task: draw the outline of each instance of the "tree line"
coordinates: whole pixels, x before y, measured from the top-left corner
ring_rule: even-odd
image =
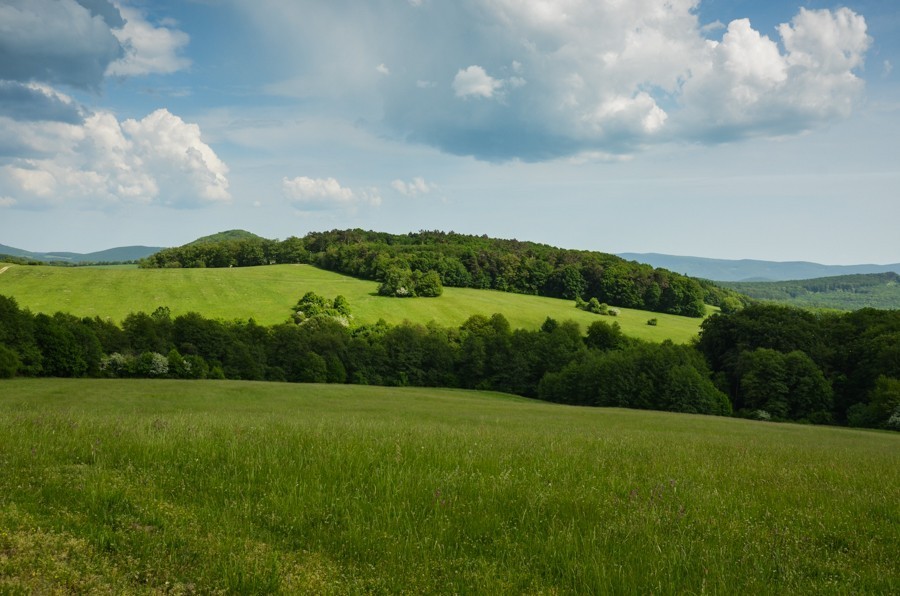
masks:
[[[325,299],[310,293],[299,300],[286,323],[265,327],[249,321],[212,320],[193,312],[173,317],[164,306],[151,313],[131,313],[119,325],[97,318],[79,318],[66,313],[38,314],[19,308],[14,298],[0,296],[0,376],[200,378],[464,388],[499,391],[565,403],[611,405],[713,414],[729,414],[728,398],[713,385],[708,367],[693,347],[646,343],[625,337],[616,323],[593,322],[585,335],[577,323],[547,319],[538,331],[512,329],[505,317],[474,315],[457,328],[412,323],[355,325],[345,298]],[[615,401],[597,401],[593,396],[563,393],[553,375],[561,375],[574,362],[591,361],[613,352],[648,373],[649,385],[622,392]],[[684,383],[665,390],[669,377],[663,369],[674,363],[693,372],[682,375]]]
[[[143,260],[141,267],[235,267],[290,263],[306,263],[352,276],[382,282],[386,295],[409,296],[412,281],[427,279],[426,290],[417,295],[439,295],[441,286],[466,287],[589,301],[593,298],[608,305],[696,317],[705,315],[705,304],[720,306],[729,298],[740,306],[749,301],[735,292],[707,282],[599,252],[568,250],[535,243],[433,231],[397,235],[356,229],[311,233],[302,238],[292,237],[282,241],[254,238],[193,244],[163,250]]]
[[[128,315],[120,325],[97,318],[79,318],[66,313],[38,314],[19,308],[15,300],[0,295],[0,376],[199,378],[462,388],[500,391],[564,404],[621,407],[722,415],[735,414],[764,419],[900,429],[900,312],[867,310],[840,315],[816,315],[791,308],[755,305],[735,313],[714,315],[703,323],[700,338],[694,345],[653,344],[624,336],[616,322],[594,321],[584,333],[576,322],[547,319],[538,331],[512,329],[503,315],[474,315],[459,327],[405,323],[353,324],[349,305],[341,296],[329,300],[309,293],[299,300],[284,324],[261,326],[252,321],[213,320],[194,312],[173,317],[168,308]]]

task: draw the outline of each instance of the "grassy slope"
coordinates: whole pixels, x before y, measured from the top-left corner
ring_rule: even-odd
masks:
[[[443,296],[436,299],[400,299],[375,296],[377,283],[353,278],[303,265],[278,265],[264,267],[221,269],[162,269],[60,268],[13,266],[0,277],[0,294],[14,296],[19,304],[36,312],[66,311],[81,316],[101,316],[120,321],[131,311],[151,312],[160,305],[169,306],[175,315],[194,310],[212,318],[241,319],[253,318],[260,324],[273,324],[286,320],[290,309],[304,293],[311,290],[331,298],[341,293],[348,299],[357,322],[376,322],[380,317],[393,324],[407,320],[424,323],[434,320],[448,326],[457,326],[473,314],[504,313],[514,328],[537,328],[547,316],[578,321],[584,329],[599,316],[575,309],[574,302],[549,298],[461,288],[446,288]],[[622,309],[619,318],[602,317],[606,322],[618,321],[626,334],[648,340],[686,342],[698,332],[699,319]],[[655,328],[645,323],[650,318],[658,318],[659,324]]]
[[[0,592],[184,592],[393,593],[899,593],[900,573],[895,561],[900,542],[900,435],[661,413],[566,407],[491,394],[458,391],[223,382],[43,380],[0,381]]]

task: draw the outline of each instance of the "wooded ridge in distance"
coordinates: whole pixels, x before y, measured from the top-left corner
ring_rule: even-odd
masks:
[[[883,309],[900,309],[900,275],[893,272],[881,273],[848,275],[802,280],[767,282],[718,282],[724,287],[728,287],[754,299],[770,301],[808,308],[829,308],[841,310],[854,310],[867,307]]]
[[[569,299],[597,300],[610,305],[695,317],[705,315],[705,304],[720,306],[729,296],[741,303],[742,298],[735,292],[723,289],[711,283],[633,262],[605,253],[562,249],[535,243],[432,231],[397,235],[356,229],[309,233],[302,238],[292,237],[282,241],[251,238],[193,243],[176,248],[165,249],[143,260],[140,266],[151,268],[184,267],[236,267],[283,263],[309,263],[325,269],[379,282],[437,274],[443,286],[488,289]]]

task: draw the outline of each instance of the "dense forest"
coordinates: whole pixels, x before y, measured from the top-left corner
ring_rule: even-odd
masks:
[[[830,308],[842,310],[854,310],[867,307],[886,309],[900,308],[900,275],[893,272],[847,275],[794,281],[762,282],[719,282],[722,286],[730,288],[754,299],[780,302],[808,308]]]
[[[705,304],[735,308],[750,302],[745,297],[711,283],[633,262],[605,253],[562,249],[535,243],[432,231],[398,235],[360,230],[336,230],[278,241],[249,237],[207,241],[163,250],[143,260],[140,266],[151,268],[176,267],[236,267],[283,263],[308,263],[328,270],[384,283],[399,280],[417,280],[436,274],[441,286],[477,288],[589,301],[592,297],[609,305],[696,317],[705,315]],[[440,295],[429,277],[429,295]]]
[[[548,319],[538,331],[513,329],[502,315],[472,317],[458,328],[409,323],[352,325],[352,306],[340,296],[330,300],[308,293],[286,312],[286,322],[266,328],[251,321],[213,321],[193,312],[173,318],[167,308],[128,315],[120,326],[98,318],[79,318],[66,314],[35,314],[19,307],[14,299],[0,296],[0,376],[216,378],[489,389],[568,404],[624,407],[722,415],[735,414],[762,419],[844,424],[900,430],[900,312],[867,309],[847,314],[817,315],[788,307],[757,305],[729,314],[715,314],[704,322],[697,345],[653,344],[625,337],[617,326],[598,319],[584,333],[575,322]]]
[[[900,311],[890,310],[862,309],[854,312],[817,314],[788,306],[756,305],[736,313],[711,317],[703,323],[698,346],[717,375],[718,385],[729,393],[735,410],[762,410],[774,417],[796,418],[798,409],[811,408],[821,413],[822,421],[831,421],[859,426],[879,426],[894,418],[891,424],[900,428]],[[814,422],[819,414],[809,419]]]

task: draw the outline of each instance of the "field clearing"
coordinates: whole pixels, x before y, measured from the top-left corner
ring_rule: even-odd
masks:
[[[536,329],[549,316],[561,321],[568,319],[576,320],[584,330],[594,320],[617,321],[627,335],[653,341],[671,340],[680,343],[687,342],[699,332],[699,319],[622,308],[619,317],[602,317],[576,309],[573,301],[464,288],[445,288],[443,296],[436,298],[402,299],[377,296],[377,282],[361,280],[306,265],[275,265],[271,266],[223,269],[144,269],[76,268],[12,266],[0,279],[0,293],[14,297],[20,305],[36,312],[52,313],[62,311],[81,316],[98,316],[119,322],[132,311],[152,312],[159,306],[168,306],[174,315],[195,311],[211,318],[254,320],[264,326],[287,321],[292,306],[309,290],[331,298],[341,293],[348,299],[356,321],[370,324],[382,319],[391,324],[408,320],[425,324],[433,320],[443,325],[457,327],[473,314],[491,315],[498,312],[504,314],[514,328]],[[658,326],[646,325],[649,318],[658,319]]]
[[[495,394],[447,390],[220,382],[19,379],[0,382],[0,592],[206,593],[216,591],[251,593],[697,593],[897,593],[900,586],[900,435],[652,412],[567,407]]]

